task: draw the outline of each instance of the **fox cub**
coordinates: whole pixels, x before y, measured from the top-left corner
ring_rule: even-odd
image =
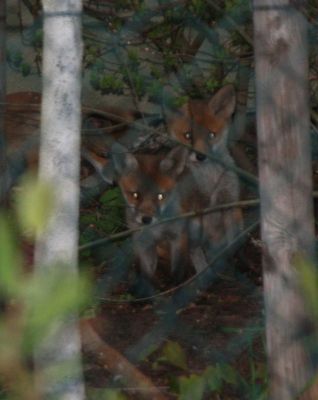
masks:
[[[191,146],[193,150],[189,158],[189,168],[204,195],[210,197],[209,206],[212,207],[221,204],[238,201],[239,197],[239,180],[237,175],[233,170],[234,162],[228,150],[228,135],[231,119],[236,103],[235,91],[233,85],[227,85],[219,89],[209,100],[191,100],[180,108],[176,110],[166,110],[166,119],[168,131],[171,137],[180,142]],[[232,241],[243,226],[242,211],[238,208],[233,208],[228,210],[207,215],[203,220],[205,235],[208,243],[207,247],[211,251]]]
[[[152,225],[163,219],[173,217],[184,213],[239,200],[239,182],[237,174],[233,170],[234,162],[228,150],[227,139],[231,118],[235,108],[235,91],[231,85],[226,85],[208,100],[191,100],[179,109],[166,111],[166,121],[170,136],[180,142],[191,146],[192,150],[178,144],[172,149],[162,149],[156,154],[131,154],[124,146],[117,144],[112,145],[112,160],[117,182],[121,189],[127,204],[126,218],[129,228],[144,228],[133,235],[134,250],[140,266],[141,274],[144,278],[152,279],[156,271],[160,249],[168,247],[172,275],[177,283],[183,279],[187,266],[192,262],[197,272],[205,268],[215,251],[230,243],[243,226],[242,212],[238,207],[188,219],[178,219],[164,224]]]
[[[188,167],[187,162],[189,152],[184,146],[177,146],[171,149],[162,148],[157,154],[132,154],[123,146],[117,143],[112,146],[112,160],[116,175],[116,179],[126,201],[126,220],[129,228],[137,228],[142,227],[143,229],[133,234],[133,244],[135,255],[139,261],[141,275],[147,280],[152,280],[156,271],[160,249],[168,249],[169,258],[171,267],[171,273],[175,282],[181,282],[191,258],[191,253],[196,251],[200,252],[201,234],[201,218],[179,219],[165,223],[153,225],[163,219],[177,216],[192,210],[197,210],[207,207],[209,203],[209,198],[201,189],[200,182],[195,179],[192,172]],[[196,270],[200,270],[200,266],[195,266]]]

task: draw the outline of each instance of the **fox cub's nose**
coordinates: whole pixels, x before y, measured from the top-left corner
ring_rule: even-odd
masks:
[[[146,225],[151,223],[152,221],[152,217],[150,216],[143,216],[141,220],[142,220],[142,223]]]
[[[206,155],[205,155],[201,153],[196,153],[196,159],[199,161],[204,161],[206,159]]]

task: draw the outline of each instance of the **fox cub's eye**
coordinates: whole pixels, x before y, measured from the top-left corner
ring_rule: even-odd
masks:
[[[209,133],[209,139],[214,139],[216,136],[215,132],[211,131]]]
[[[139,197],[139,193],[137,192],[132,192],[131,194],[134,199],[138,199]]]
[[[191,140],[192,139],[192,135],[191,132],[187,131],[189,132],[185,132],[184,135],[185,139],[187,140]]]
[[[158,193],[158,195],[157,196],[159,201],[162,201],[164,198],[164,194],[162,193]]]

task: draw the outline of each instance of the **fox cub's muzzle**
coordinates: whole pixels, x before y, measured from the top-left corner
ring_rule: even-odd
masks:
[[[142,224],[147,225],[151,224],[153,222],[153,218],[152,216],[144,215],[146,216],[142,216],[141,219]]]

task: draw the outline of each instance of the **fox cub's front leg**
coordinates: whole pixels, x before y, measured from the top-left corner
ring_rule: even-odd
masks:
[[[171,272],[174,284],[178,284],[184,280],[185,274],[188,268],[189,264],[189,237],[188,232],[184,231],[179,233],[175,240],[171,241]]]
[[[158,258],[156,250],[156,244],[153,238],[146,229],[145,231],[134,235],[133,239],[134,247],[134,251],[136,259],[137,265],[137,277],[134,285],[132,290],[137,297],[148,297],[154,295],[154,279],[156,268],[157,268]]]

